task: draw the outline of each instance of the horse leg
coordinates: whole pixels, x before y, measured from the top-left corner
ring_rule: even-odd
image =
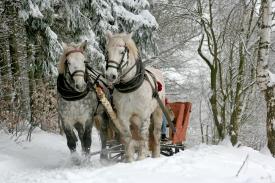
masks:
[[[84,155],[88,155],[90,151],[91,143],[92,139],[91,139],[92,123],[91,121],[87,121],[85,124],[85,130],[83,136],[83,145],[84,143],[83,148],[84,146],[83,151],[86,154]]]
[[[126,162],[133,162],[134,160],[134,158],[135,148],[136,144],[134,140],[133,141],[131,137],[127,137],[122,139],[125,141],[125,154]]]
[[[75,133],[74,133],[72,128],[66,127],[67,128],[63,128],[67,139],[67,145],[69,148],[71,152],[72,153],[76,151],[76,143],[77,139],[75,135]]]
[[[139,146],[138,159],[139,160],[145,159],[148,151],[148,144],[149,130],[150,122],[150,118],[148,118],[142,121],[144,122],[141,124],[140,131],[140,136],[141,138],[139,142]]]
[[[152,157],[155,158],[160,156],[160,141],[161,133],[162,117],[162,111],[160,107],[157,107],[155,111],[154,111],[152,115],[153,129],[153,136],[154,138],[152,152]]]
[[[108,159],[108,156],[105,150],[106,150],[107,142],[108,133],[109,119],[106,113],[104,111],[101,115],[97,115],[95,120],[97,120],[97,123],[101,125],[96,125],[99,127],[97,127],[100,133],[101,147],[100,159]]]
[[[134,160],[135,144],[133,140],[132,141],[132,136],[130,128],[130,123],[129,121],[130,117],[126,116],[128,117],[126,117],[122,119],[120,118],[121,125],[122,129],[121,139],[125,145],[125,154],[126,162],[132,162]]]
[[[84,143],[83,139],[84,131],[83,125],[81,123],[77,123],[74,125],[78,133],[79,138],[81,143],[82,150],[83,152],[84,147]]]

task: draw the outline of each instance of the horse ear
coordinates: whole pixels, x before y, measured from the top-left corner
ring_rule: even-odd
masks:
[[[81,43],[79,48],[84,51],[86,50],[87,46],[87,40],[86,40],[82,43]]]
[[[64,50],[65,49],[68,47],[66,43],[62,42],[61,44]]]
[[[106,35],[108,40],[112,38],[113,34],[108,30],[106,33]]]

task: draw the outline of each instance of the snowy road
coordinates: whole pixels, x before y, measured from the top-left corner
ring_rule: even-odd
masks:
[[[200,145],[180,153],[172,157],[163,157],[156,159],[149,158],[145,160],[128,164],[124,163],[120,163],[106,166],[101,165],[97,157],[90,163],[79,166],[73,166],[70,162],[70,157],[69,152],[66,146],[66,138],[59,135],[51,134],[39,131],[33,134],[33,139],[31,143],[27,142],[16,143],[1,131],[0,134],[0,183],[64,183],[70,182],[93,183],[143,183],[148,182],[165,183],[169,182],[204,183],[275,183],[275,159],[246,147],[234,148],[227,145],[212,146]],[[94,141],[93,146],[97,151],[99,144],[96,133],[93,136]],[[248,160],[242,169],[238,177],[236,175],[248,153]]]

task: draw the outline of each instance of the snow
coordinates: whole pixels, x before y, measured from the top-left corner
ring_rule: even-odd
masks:
[[[30,14],[33,16],[31,17],[42,18],[44,17],[42,13],[40,12],[39,7],[35,4],[33,4],[31,0],[28,1],[30,9]]]
[[[49,67],[53,75],[53,76],[57,76],[58,74],[57,68],[54,65],[58,59],[62,50],[63,49],[61,45],[58,41],[58,37],[55,32],[52,31],[50,27],[47,27],[45,31],[46,36],[48,39],[49,56],[50,56],[52,62],[48,62],[50,63],[49,66],[51,67]]]
[[[152,182],[165,183],[169,182],[208,183],[275,183],[275,159],[252,149],[247,147],[234,148],[227,145],[208,146],[203,144],[186,150],[171,157],[161,157],[156,159],[148,158],[144,160],[131,163],[120,163],[108,165],[101,165],[97,156],[90,161],[77,166],[70,163],[70,154],[67,148],[65,137],[55,134],[43,132],[38,130],[33,133],[32,142],[26,142],[21,139],[17,140],[16,142],[3,132],[0,132],[0,170],[1,174],[0,179],[0,183],[32,183],[36,182],[43,183],[67,182],[98,183],[141,183]],[[93,151],[98,150],[100,145],[96,131],[93,131],[93,142],[92,147]],[[245,163],[238,176],[236,175],[248,154],[248,159]]]
[[[168,69],[163,71],[163,75],[165,75],[165,77],[166,77],[170,80],[177,82],[176,83],[180,85],[184,84],[184,82],[185,82],[187,78],[182,75],[181,74],[177,72],[175,68],[170,68]]]
[[[20,10],[19,13],[19,17],[23,19],[23,21],[24,21],[28,20],[29,16],[29,13],[28,12],[24,10]]]
[[[273,130],[275,130],[275,119],[273,119],[271,123],[272,125]]]
[[[126,10],[122,5],[118,6],[114,6],[114,11],[117,16],[123,19],[126,18],[127,18],[127,21],[131,22],[129,23],[134,23],[135,28],[137,29],[142,26],[153,27],[158,27],[158,25],[154,16],[147,10],[142,10],[139,14],[135,14],[131,12]]]
[[[271,73],[273,72],[268,71],[269,77],[269,79],[268,86],[271,87],[275,85],[275,74]]]
[[[121,0],[118,2],[125,4],[127,6],[128,6],[132,8],[138,9],[142,9],[149,8],[150,6],[149,2],[145,0],[141,1],[131,0]]]

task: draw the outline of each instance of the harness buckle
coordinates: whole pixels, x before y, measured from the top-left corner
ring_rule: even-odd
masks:
[[[155,89],[152,95],[153,98],[157,98],[158,94],[158,93]]]

